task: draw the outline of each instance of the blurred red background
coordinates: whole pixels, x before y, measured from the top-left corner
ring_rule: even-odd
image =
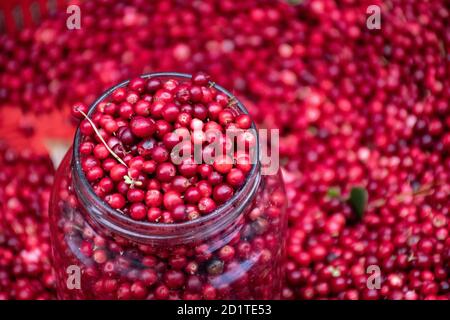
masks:
[[[380,0],[220,1],[87,1],[82,12],[87,27],[79,32],[66,30],[65,25],[67,1],[0,1],[0,38],[0,139],[10,147],[0,146],[0,299],[55,298],[48,258],[48,235],[46,231],[46,200],[49,195],[53,169],[47,157],[48,147],[59,141],[72,141],[74,127],[68,113],[71,103],[83,99],[87,103],[112,84],[144,72],[157,71],[208,71],[215,81],[237,93],[261,127],[280,128],[283,169],[290,205],[283,299],[448,299],[450,295],[449,273],[450,247],[448,219],[450,207],[450,82],[448,61],[450,41],[449,12],[445,1]],[[355,185],[369,192],[368,208],[359,221],[344,198]],[[365,268],[372,263],[380,265],[383,271],[382,290],[367,290]],[[366,29],[368,5],[379,5],[382,10],[381,30]],[[41,266],[29,258],[36,248],[43,255]],[[44,157],[30,155],[29,148]]]

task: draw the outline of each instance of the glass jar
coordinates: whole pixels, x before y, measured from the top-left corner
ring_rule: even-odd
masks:
[[[82,171],[78,151],[81,135],[78,129],[73,145],[57,170],[51,201],[50,213],[54,266],[57,277],[57,290],[59,299],[279,299],[282,279],[281,266],[284,250],[284,241],[287,225],[285,192],[280,172],[273,175],[262,175],[259,160],[254,164],[243,185],[230,200],[211,213],[191,221],[171,224],[136,221],[111,208],[95,194]],[[109,90],[93,103],[88,114],[91,114],[99,103],[111,94],[116,88],[127,85],[127,80]],[[174,73],[160,73],[141,76],[145,78],[155,77],[189,78],[189,75]],[[236,100],[240,112],[247,113],[243,105],[227,91],[215,84],[217,90]]]

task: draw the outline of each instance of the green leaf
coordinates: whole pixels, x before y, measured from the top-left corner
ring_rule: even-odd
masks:
[[[336,186],[332,186],[334,187],[330,187],[327,191],[327,196],[330,198],[340,198],[341,196],[341,191],[340,187]]]
[[[304,2],[302,1],[304,0],[287,0],[287,3],[293,5],[298,5]]]
[[[350,196],[348,200],[348,201],[350,205],[359,218],[361,220],[363,216],[368,204],[368,194],[367,190],[363,187],[354,187],[351,189]]]

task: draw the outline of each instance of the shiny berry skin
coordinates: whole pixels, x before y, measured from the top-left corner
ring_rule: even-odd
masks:
[[[236,124],[238,128],[243,129],[245,130],[250,128],[252,124],[252,121],[249,115],[241,114],[243,115],[238,115],[236,118]]]
[[[246,176],[242,170],[236,168],[232,168],[228,173],[226,177],[226,180],[228,184],[234,187],[238,187],[242,185],[245,181]]]
[[[125,199],[121,194],[117,193],[115,194],[113,194],[106,196],[105,200],[112,208],[116,209],[120,209],[124,207],[125,205]]]
[[[148,118],[140,117],[136,117],[131,120],[130,124],[131,132],[136,136],[141,138],[145,138],[151,136],[155,131],[156,130],[155,123],[152,119]]]
[[[178,192],[174,191],[169,191],[165,193],[163,197],[163,203],[165,208],[170,211],[171,210],[172,210],[179,205],[183,204],[183,200]]]
[[[157,166],[156,171],[156,177],[157,177],[159,181],[166,182],[170,181],[175,177],[176,173],[176,169],[174,165],[170,163],[166,162]]]
[[[113,167],[112,168],[110,172],[110,176],[113,181],[121,181],[123,180],[125,175],[127,175],[128,171],[126,167],[125,166],[121,164],[118,164]]]
[[[145,200],[145,202],[147,206],[152,207],[159,207],[162,203],[163,199],[163,195],[162,194],[159,190],[153,189],[146,191]]]
[[[127,195],[127,200],[131,202],[140,202],[144,200],[145,195],[143,190],[137,189],[129,189]]]
[[[218,203],[223,203],[230,199],[233,195],[233,188],[226,184],[221,184],[214,187],[213,192],[213,196],[214,200]]]
[[[203,72],[198,72],[192,76],[192,82],[197,85],[204,86],[208,84],[210,78],[209,75],[208,75]]]
[[[72,105],[71,113],[74,118],[80,119],[84,119],[84,117],[82,113],[87,114],[88,112],[88,106],[85,104],[80,102]]]
[[[201,199],[202,195],[202,194],[198,187],[194,186],[190,186],[192,187],[188,187],[184,194],[184,198],[187,203],[196,204]]]
[[[212,212],[217,207],[215,201],[210,198],[204,197],[199,200],[198,207],[201,213],[205,214],[208,213]]]
[[[145,206],[141,203],[135,203],[130,206],[130,208],[129,213],[131,218],[135,220],[141,220],[145,218],[147,214],[147,210]]]

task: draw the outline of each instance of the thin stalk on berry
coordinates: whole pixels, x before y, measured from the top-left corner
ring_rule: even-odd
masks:
[[[96,126],[93,122],[87,115],[87,114],[83,112],[79,107],[77,110],[80,114],[82,114],[85,119],[90,123],[94,131],[98,137],[107,149],[112,156],[120,163],[126,167],[128,168],[127,164],[115,153],[114,152],[108,145],[99,132]]]

